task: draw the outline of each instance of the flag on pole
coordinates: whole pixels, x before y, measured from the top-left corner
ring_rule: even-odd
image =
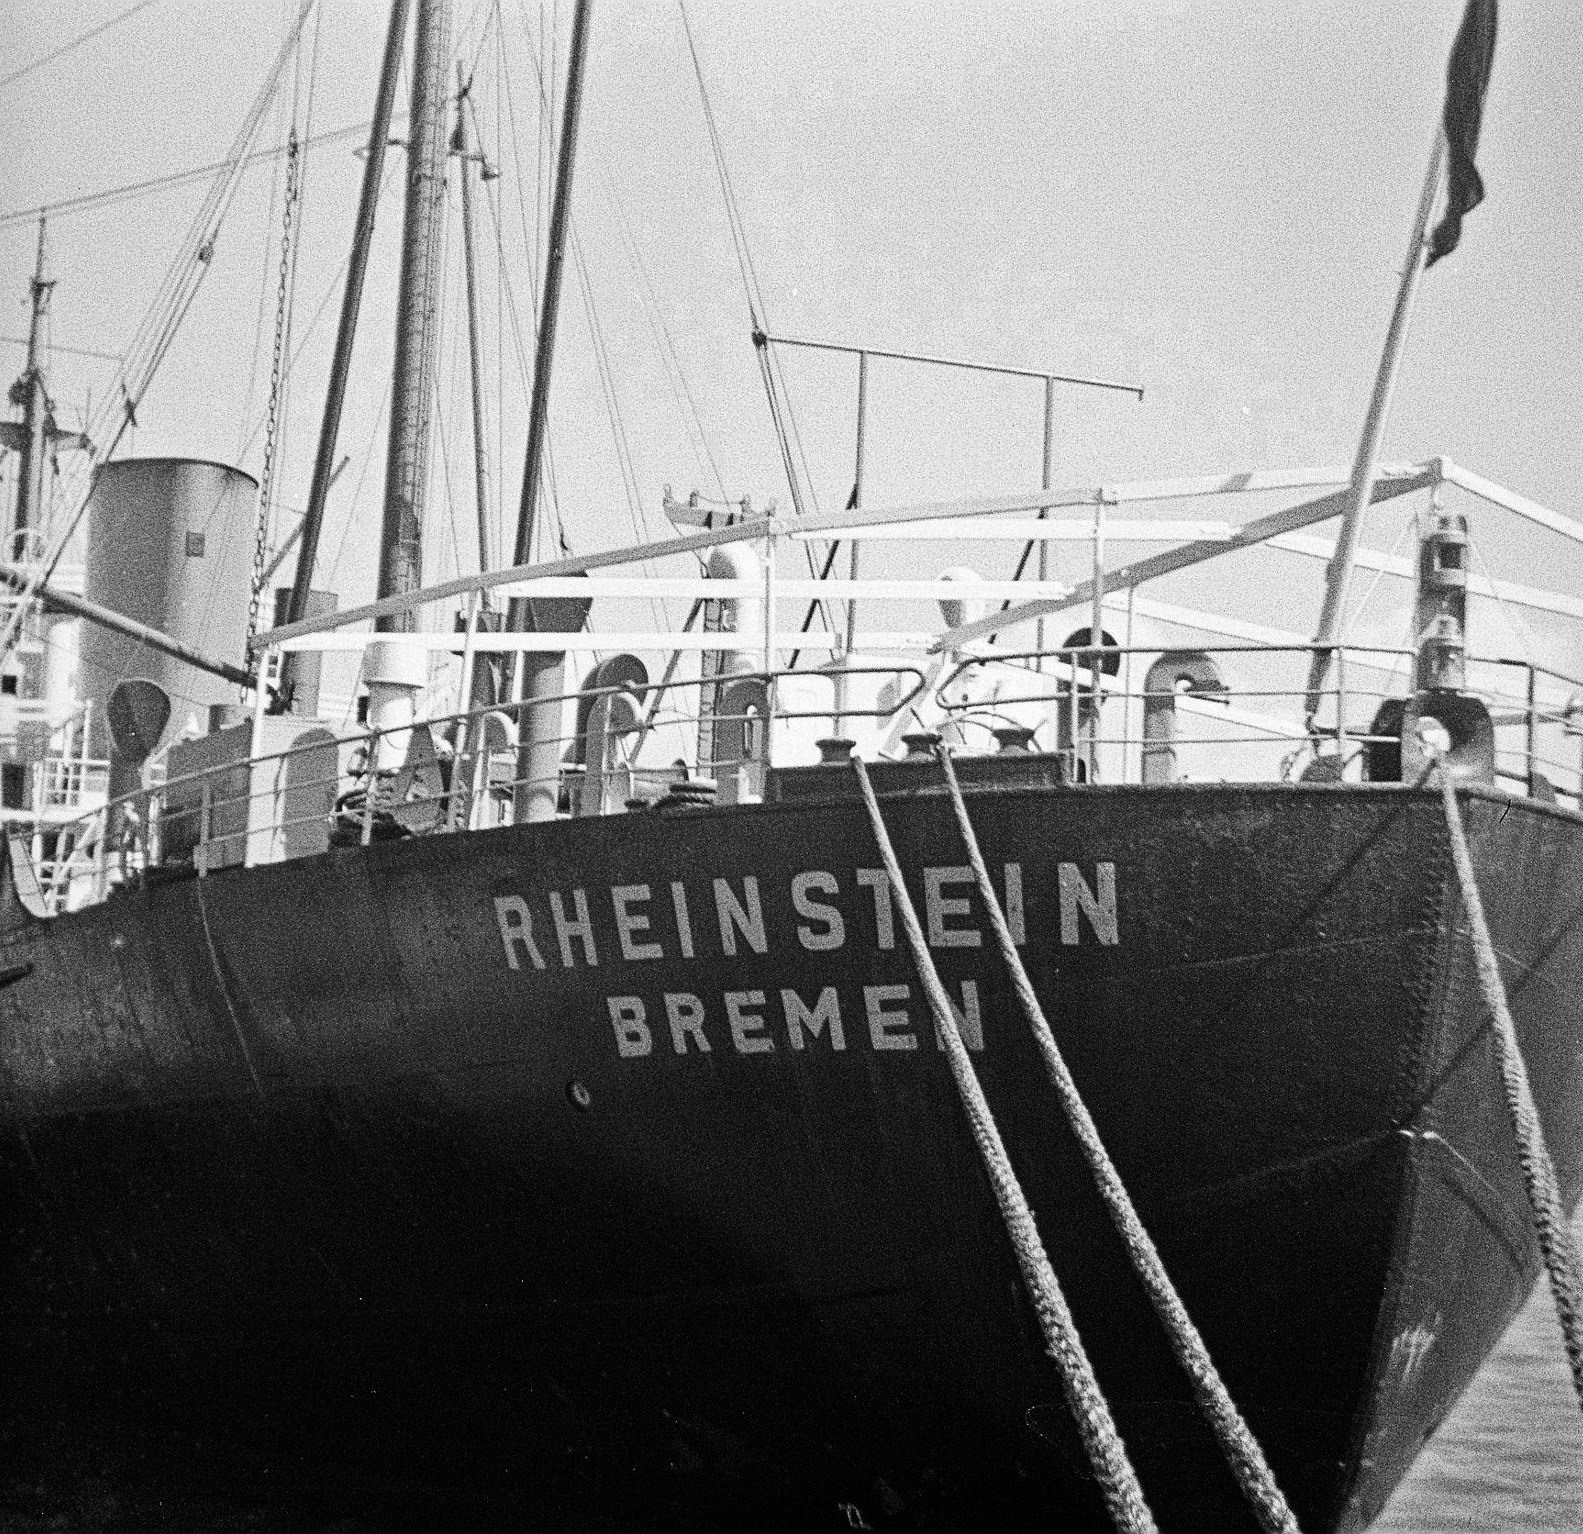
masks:
[[[1426,268],[1455,249],[1460,239],[1462,218],[1483,201],[1484,186],[1475,164],[1484,98],[1490,77],[1497,29],[1497,0],[1469,0],[1448,64],[1444,127],[1449,159],[1447,208],[1430,241]]]

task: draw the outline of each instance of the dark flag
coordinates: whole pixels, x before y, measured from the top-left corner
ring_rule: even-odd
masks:
[[[1484,195],[1483,183],[1475,165],[1483,103],[1490,76],[1497,29],[1497,0],[1469,0],[1448,64],[1448,85],[1444,113],[1444,128],[1449,159],[1447,208],[1431,239],[1426,268],[1455,249],[1459,242],[1463,217],[1479,205]]]

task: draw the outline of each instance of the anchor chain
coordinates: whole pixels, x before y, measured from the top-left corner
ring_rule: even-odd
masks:
[[[247,627],[249,645],[257,633],[263,586],[278,434],[286,327],[290,301],[291,248],[294,208],[299,192],[299,141],[294,127],[288,137],[286,177],[278,283],[267,418]]]

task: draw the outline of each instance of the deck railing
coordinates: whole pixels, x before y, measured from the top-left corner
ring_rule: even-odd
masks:
[[[306,718],[296,739],[278,751],[248,754],[255,731],[239,726],[236,755],[136,791],[55,828],[48,858],[35,853],[46,903],[55,912],[92,903],[132,880],[195,876],[389,838],[495,828],[518,820],[609,813],[661,803],[742,802],[761,796],[768,767],[816,761],[819,737],[834,734],[838,692],[842,733],[857,734],[863,755],[898,755],[908,730],[940,730],[965,750],[1031,749],[1056,755],[1068,783],[1387,779],[1399,735],[1378,727],[1383,705],[1404,699],[1413,656],[1404,649],[1350,646],[1339,652],[1320,712],[1310,719],[1304,709],[1309,646],[1234,644],[1184,651],[1085,647],[939,656],[930,664],[897,662],[670,680],[643,688],[597,687],[423,717],[399,729],[334,732]],[[1583,682],[1529,662],[1469,658],[1469,678],[1503,684],[1472,690],[1490,710],[1500,786],[1583,807]],[[713,757],[700,764],[690,749],[706,716],[701,702],[726,683],[762,684],[765,709],[706,713]],[[554,712],[554,734],[536,731],[535,761],[556,763],[549,773],[528,770],[529,719],[535,710]],[[564,718],[607,703],[599,731],[566,732]],[[831,701],[816,707],[793,681],[829,683]],[[857,695],[865,680],[887,684],[866,709]]]
[[[1042,748],[1064,757],[1070,781],[1164,781],[1148,769],[1168,750],[1190,761],[1170,775],[1177,779],[1361,781],[1371,776],[1369,762],[1400,748],[1400,733],[1381,726],[1381,708],[1404,702],[1415,655],[1406,648],[1351,646],[1335,649],[1331,684],[1321,695],[1321,709],[1308,716],[1306,674],[1314,646],[1244,643],[1171,651],[1106,645],[959,657],[934,691],[942,715],[986,740],[997,727],[1013,726],[1031,705],[1050,713]],[[1503,787],[1583,807],[1583,680],[1525,660],[1468,656],[1469,695],[1486,705],[1493,729],[1495,777]],[[999,697],[972,696],[971,680],[1003,667],[1018,667],[1037,680]],[[1164,686],[1138,680],[1135,662],[1165,668]],[[1150,736],[1149,722],[1168,710],[1173,724],[1169,736]],[[1499,685],[1509,675],[1517,685]]]

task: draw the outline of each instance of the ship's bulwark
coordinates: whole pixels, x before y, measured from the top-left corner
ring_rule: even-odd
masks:
[[[1105,1525],[904,948],[870,872],[879,862],[859,803],[815,795],[751,809],[624,816],[399,843],[152,887],[48,924],[18,923],[0,953],[4,1030],[6,1507],[24,1513],[70,1497],[73,1446],[96,1444],[131,1498],[212,1490],[397,1520],[542,1514],[553,1527],[953,1527]],[[1308,1531],[1364,1525],[1526,1294],[1537,1266],[1434,795],[1398,789],[1192,787],[982,790],[968,796],[988,860],[1027,936],[1023,954],[1091,1109],[1178,1287]],[[1164,1529],[1251,1527],[1078,1157],[992,948],[946,804],[923,767],[875,774],[946,984],[984,1036],[974,1058],[1095,1365]],[[1489,913],[1569,1204],[1583,1150],[1581,822],[1564,812],[1474,794],[1465,803]]]

